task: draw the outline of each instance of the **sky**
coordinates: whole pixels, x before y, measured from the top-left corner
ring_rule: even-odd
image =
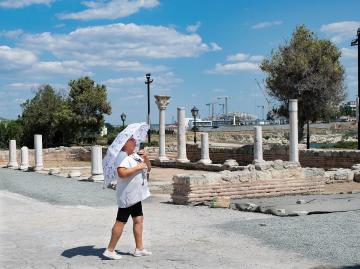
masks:
[[[228,96],[228,111],[248,112],[261,117],[261,105],[267,110],[274,103],[257,84],[256,79],[263,89],[265,75],[258,67],[262,59],[270,57],[272,51],[289,40],[296,26],[303,24],[321,38],[331,39],[342,52],[341,61],[346,71],[347,100],[354,100],[357,93],[357,48],[350,46],[351,40],[355,38],[357,29],[360,25],[360,0],[304,0],[300,1],[234,0],[99,0],[87,1],[64,0],[0,0],[0,117],[14,119],[21,113],[21,103],[30,98],[41,84],[49,84],[58,90],[68,91],[68,81],[89,75],[96,83],[107,85],[108,99],[112,106],[112,114],[104,118],[111,124],[121,124],[120,114],[124,112],[127,116],[127,123],[146,121],[147,107],[147,90],[144,82],[146,73],[150,73],[154,80],[151,86],[151,123],[158,123],[158,110],[153,95],[170,95],[171,99],[166,111],[166,121],[171,124],[176,118],[176,107],[186,107],[186,117],[191,117],[191,107],[198,106],[202,119],[210,114],[207,103],[223,101],[217,97]],[[216,114],[222,111],[222,104],[215,104]]]

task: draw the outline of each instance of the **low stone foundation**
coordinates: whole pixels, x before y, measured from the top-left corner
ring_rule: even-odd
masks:
[[[360,150],[340,150],[310,149],[311,150],[304,149],[304,144],[299,144],[300,149],[299,152],[299,160],[302,167],[312,167],[328,169],[333,168],[350,168],[355,164],[360,162]],[[254,158],[254,149],[253,145],[247,145],[235,147],[215,147],[210,145],[209,150],[210,159],[211,159],[213,163],[223,163],[229,159],[234,159],[241,165],[246,165],[251,164]],[[264,160],[269,161],[280,159],[284,161],[289,161],[289,149],[288,145],[276,144],[263,144],[263,156]],[[191,144],[187,144],[187,153],[188,159],[192,162],[197,162],[201,157],[201,148],[197,145]]]
[[[199,203],[200,202],[211,201],[217,197],[244,198],[275,196],[290,194],[318,194],[324,192],[325,176],[325,172],[323,169],[311,168],[301,168],[298,164],[279,160],[272,162],[264,162],[248,165],[243,171],[224,171],[217,173],[206,173],[198,175],[188,174],[181,174],[173,177],[173,192],[171,196],[174,203],[179,204]]]

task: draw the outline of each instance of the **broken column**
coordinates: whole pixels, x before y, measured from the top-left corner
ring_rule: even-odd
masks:
[[[169,103],[170,96],[163,96],[155,95],[156,103],[158,107],[159,111],[159,153],[158,160],[162,161],[166,161],[169,159],[166,157],[165,146],[165,112],[166,108]]]
[[[42,143],[42,135],[36,134],[34,136],[34,142],[35,160],[35,164],[34,171],[39,171],[43,169],[43,160]]]
[[[255,126],[254,131],[255,131],[254,146],[254,160],[257,161],[263,161],[263,156],[262,139],[262,127],[260,126]]]
[[[93,146],[91,149],[91,175],[90,179],[94,181],[100,181],[104,180],[102,162],[102,147],[100,146]]]
[[[187,159],[186,148],[186,135],[185,116],[185,108],[181,107],[178,107],[177,110],[178,129],[177,136],[177,143],[178,151],[177,162],[185,163],[190,161]]]
[[[19,169],[23,171],[27,171],[29,166],[29,152],[27,147],[25,146],[24,145],[21,149],[21,162],[20,167]]]
[[[290,138],[289,153],[290,151],[289,160],[292,162],[299,162],[298,143],[298,100],[296,99],[290,99],[289,102],[289,113],[290,133]]]
[[[209,148],[208,133],[201,133],[201,159],[197,162],[205,164],[211,164],[212,162],[209,157]]]
[[[16,151],[16,140],[10,140],[9,143],[9,160],[8,167],[11,168],[18,168],[17,158]]]

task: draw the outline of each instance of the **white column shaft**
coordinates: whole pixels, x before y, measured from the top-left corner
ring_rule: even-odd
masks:
[[[208,164],[212,163],[212,162],[209,157],[209,146],[208,133],[201,133],[201,160],[200,158],[199,163]]]
[[[178,130],[177,137],[178,154],[177,161],[180,162],[190,162],[187,158],[186,149],[186,135],[185,116],[185,108],[181,107],[177,107]]]
[[[292,99],[290,100],[289,101],[289,113],[290,133],[290,146],[289,144],[290,150],[289,149],[290,154],[289,159],[292,162],[299,162],[298,143],[298,100],[296,99]]]
[[[34,140],[35,158],[35,166],[34,170],[37,171],[42,170],[43,166],[43,153],[42,148],[43,150],[42,139],[42,135],[37,134],[35,135],[34,136]]]
[[[263,156],[262,139],[262,128],[261,126],[257,126],[253,129],[255,130],[254,149],[254,160],[261,161],[263,161]]]
[[[9,143],[9,160],[8,167],[15,168],[17,168],[18,167],[16,151],[16,140],[10,140]]]

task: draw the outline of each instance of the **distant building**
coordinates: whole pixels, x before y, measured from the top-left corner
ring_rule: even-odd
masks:
[[[353,112],[354,110],[356,113],[356,101],[348,101],[345,105],[351,108]]]

